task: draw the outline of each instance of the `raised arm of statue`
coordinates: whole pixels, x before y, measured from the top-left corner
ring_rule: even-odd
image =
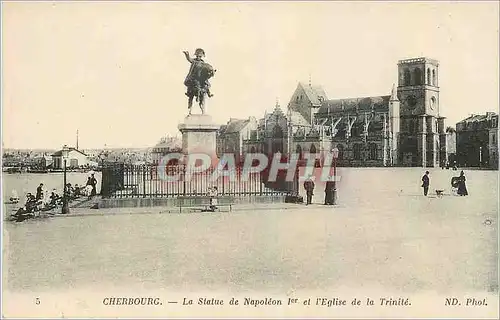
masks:
[[[189,56],[189,52],[187,51],[183,51],[183,54],[184,52],[186,58],[188,61],[188,62],[192,63],[193,59]]]

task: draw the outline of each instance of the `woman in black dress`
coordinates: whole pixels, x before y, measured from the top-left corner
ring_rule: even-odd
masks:
[[[461,196],[467,196],[468,194],[467,188],[466,185],[466,178],[463,171],[461,171],[460,176],[458,180],[458,187],[457,194]]]

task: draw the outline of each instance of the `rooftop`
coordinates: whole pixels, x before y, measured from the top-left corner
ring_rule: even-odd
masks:
[[[81,154],[86,156],[88,155],[83,152],[73,147],[69,147],[69,151],[72,152],[70,151],[75,151],[81,153]],[[50,156],[62,156],[62,150],[59,150],[57,151]]]
[[[421,58],[414,58],[399,60],[397,65],[406,64],[426,63],[436,64],[434,65],[439,65],[439,63],[437,60],[424,57],[419,57]]]
[[[472,114],[468,117],[458,122],[458,123],[471,122],[477,122],[490,120],[493,117],[498,116],[496,113],[492,112],[488,112],[485,114],[480,115]]]
[[[307,97],[311,102],[314,106],[320,106],[322,101],[327,99],[327,97],[326,93],[322,87],[323,86],[312,85],[308,85],[301,82],[299,82],[299,87],[300,85],[303,89]]]
[[[391,95],[386,95],[384,96],[363,97],[357,98],[337,99],[324,101],[321,107],[318,111],[318,113],[324,113],[341,111],[348,110],[355,110],[363,112],[364,111],[368,112],[372,110],[372,108],[375,110],[385,109],[388,108],[389,102]]]

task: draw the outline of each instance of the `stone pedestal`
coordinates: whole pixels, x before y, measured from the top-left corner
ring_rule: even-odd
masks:
[[[220,126],[219,126],[213,122],[211,116],[199,114],[193,114],[186,117],[183,123],[179,124],[178,128],[182,134],[182,148],[184,154],[201,153],[209,155],[213,159],[216,155],[216,133]]]

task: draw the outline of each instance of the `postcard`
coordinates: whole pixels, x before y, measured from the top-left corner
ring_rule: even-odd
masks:
[[[376,319],[398,318],[427,319],[450,318],[498,319],[498,199],[499,3],[490,1],[458,2],[265,1],[38,2],[2,1],[2,318],[353,318]]]

